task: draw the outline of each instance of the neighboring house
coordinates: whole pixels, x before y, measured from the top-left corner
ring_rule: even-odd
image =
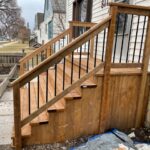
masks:
[[[44,13],[37,13],[35,16],[35,23],[34,34],[36,38],[37,41],[40,41],[40,25],[44,20]]]
[[[37,19],[35,23],[36,28],[35,29],[35,33],[37,37],[37,42],[42,44],[48,42],[49,40],[65,30],[65,23],[66,5],[66,0],[45,0],[44,9],[43,21],[41,23],[41,17],[39,13],[39,17],[36,17]]]
[[[98,23],[106,17],[109,13],[109,8],[108,3],[111,2],[118,2],[131,4],[147,6],[150,6],[150,0],[67,0],[66,5],[66,23],[68,28],[69,26],[69,21],[75,20],[79,21],[90,22]],[[116,56],[115,61],[118,62],[119,58],[121,44],[122,38],[122,34],[124,24],[125,16],[126,15],[120,15],[119,18],[119,20],[121,20],[118,26],[119,28],[118,32],[119,36],[118,40],[117,38],[116,52]],[[135,42],[135,29],[137,25],[137,20],[138,22],[137,16],[133,16],[133,21],[134,25],[132,26],[130,42],[129,53],[129,57],[128,61],[131,61],[134,47],[133,43]],[[129,33],[131,21],[131,16],[129,15],[126,19],[127,19],[126,24],[124,40],[124,45],[127,45],[129,41]],[[141,37],[143,25],[142,24],[144,20],[144,16],[143,19],[141,16],[140,21],[139,29],[137,39],[136,50],[135,54],[139,54],[139,48],[141,44],[140,41],[139,43]],[[124,62],[127,54],[127,50],[126,47],[123,47],[123,56]],[[103,34],[104,36],[103,32],[99,39],[99,47],[102,47],[103,39]],[[98,54],[101,55],[101,51],[102,50],[98,51]],[[137,59],[135,55],[135,60],[139,59],[138,58]],[[143,45],[142,48],[143,50]],[[141,31],[141,35],[140,33]]]

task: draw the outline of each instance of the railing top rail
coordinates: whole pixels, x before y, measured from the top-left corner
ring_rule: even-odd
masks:
[[[65,47],[63,48],[58,52],[51,56],[47,59],[42,62],[34,68],[28,72],[27,72],[19,77],[18,79],[11,83],[11,86],[13,86],[17,84],[21,84],[19,85],[22,86],[36,77],[40,74],[45,71],[50,67],[62,60],[64,57],[68,55],[79,46],[83,43],[87,41],[91,37],[92,37],[96,34],[103,30],[106,26],[107,28],[109,24],[110,19],[111,21],[111,16],[108,16],[107,18],[102,21],[91,28],[83,34],[74,40],[69,44]]]
[[[33,58],[31,57],[39,53],[40,52],[49,45],[55,42],[59,39],[63,37],[66,33],[69,33],[71,29],[69,28],[62,33],[52,39],[52,40],[48,42],[44,45],[43,45],[37,49],[33,52],[29,54],[20,60],[19,62],[22,63],[31,58]]]
[[[76,26],[81,27],[79,26],[84,27],[91,27],[97,24],[97,23],[86,22],[74,21],[69,21],[70,24],[72,24],[72,26]]]
[[[150,7],[137,5],[131,5],[123,3],[119,3],[111,2],[108,4],[111,6],[116,6],[124,8],[129,8],[141,10],[150,11]]]

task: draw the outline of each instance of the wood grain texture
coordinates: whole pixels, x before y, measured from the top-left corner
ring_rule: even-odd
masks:
[[[146,87],[147,75],[148,77],[147,73],[148,75],[148,69],[150,54],[150,49],[149,51],[150,45],[150,15],[148,19],[148,24],[147,29],[146,38],[144,50],[142,65],[142,75],[140,88],[139,93],[139,98],[137,106],[137,111],[136,118],[135,122],[136,120],[136,127],[140,127],[143,123],[142,121],[141,123],[142,112],[144,111],[142,111],[144,107],[143,102],[144,100],[145,102],[144,96]]]
[[[106,51],[104,67],[104,73],[103,90],[102,103],[102,107],[100,115],[100,132],[104,132],[106,128],[107,130],[108,128],[108,119],[106,118],[109,118],[110,112],[109,106],[110,101],[109,96],[109,88],[108,90],[109,85],[110,77],[111,61],[112,53],[114,38],[116,22],[116,17],[118,12],[118,8],[115,6],[113,7],[111,7],[111,12],[109,13],[113,16],[112,17],[110,24],[108,28],[108,35],[107,40]]]

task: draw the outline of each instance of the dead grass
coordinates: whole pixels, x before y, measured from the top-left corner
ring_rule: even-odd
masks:
[[[18,42],[10,42],[12,43],[8,43],[4,46],[0,46],[0,53],[22,53],[22,49],[26,50],[25,51],[25,53],[29,53],[33,51],[34,50],[30,49],[28,44],[27,43],[23,44]]]

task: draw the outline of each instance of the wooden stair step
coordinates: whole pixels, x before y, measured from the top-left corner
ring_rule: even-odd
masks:
[[[66,100],[79,99],[81,99],[82,98],[81,93],[80,93],[76,91],[72,91],[64,97]]]
[[[48,123],[48,115],[46,111],[45,111],[42,113],[37,117],[33,120],[32,120],[30,124],[33,125],[45,123]],[[35,98],[33,102],[32,100],[32,104],[34,108],[33,109],[33,113],[36,109],[37,111],[37,83],[36,81],[33,85],[32,90],[33,88],[32,98]],[[43,94],[42,91],[39,95],[39,101],[41,107],[44,103],[45,105],[43,98]],[[40,88],[39,86],[40,91],[41,91],[43,87],[41,87],[43,85],[41,81],[40,80]]]
[[[48,76],[49,75],[48,86],[48,90],[50,97],[49,95],[49,100],[54,97],[54,73],[55,73],[53,69],[51,69],[50,68],[49,72]],[[48,109],[48,111],[53,110],[51,111],[56,110],[63,110],[65,107],[65,101],[66,100],[62,99],[60,100],[53,105]],[[45,81],[43,81],[45,85],[46,83],[46,79],[42,79]],[[56,89],[60,91],[60,85],[59,88]],[[60,84],[58,81],[60,80],[56,81]],[[59,77],[59,74],[58,75]]]
[[[81,68],[85,70],[87,69],[87,58],[82,58],[81,63]],[[94,67],[94,58],[91,58],[90,56],[89,61],[89,70],[92,70]],[[74,65],[79,66],[79,58],[74,58]],[[96,64],[100,64],[101,62],[100,58],[99,60],[98,58],[96,61]],[[68,60],[66,61],[71,63],[71,60],[70,59],[66,59]]]
[[[21,130],[22,134],[23,139],[24,137],[28,137],[31,136],[31,128],[30,124],[25,125],[24,128],[23,126]]]
[[[97,84],[96,84],[90,80],[87,80],[81,84],[81,88],[85,88],[90,87],[88,88],[93,88],[97,87]]]

